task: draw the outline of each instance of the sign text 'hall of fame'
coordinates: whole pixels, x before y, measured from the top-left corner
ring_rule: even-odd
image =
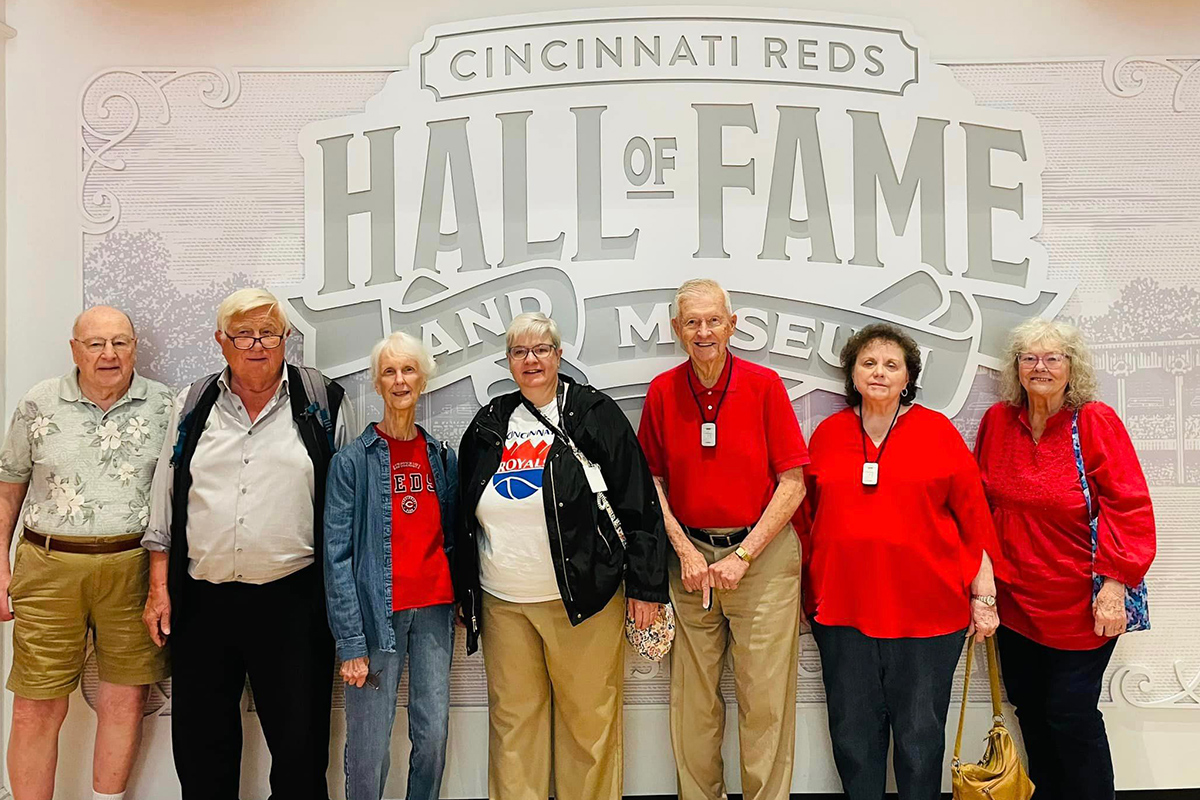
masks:
[[[681,358],[669,331],[670,302],[677,285],[690,277],[714,277],[730,290],[739,319],[732,345],[738,354],[779,371],[794,398],[814,389],[840,390],[837,352],[851,331],[877,319],[899,325],[920,343],[925,359],[921,401],[952,415],[961,407],[979,365],[995,367],[1007,328],[1028,316],[1057,314],[1074,285],[1048,279],[1046,254],[1033,238],[1041,228],[1043,149],[1038,125],[1030,115],[979,107],[945,68],[932,64],[906,25],[881,20],[708,7],[554,13],[434,27],[361,114],[313,123],[301,131],[306,197],[306,272],[301,284],[283,290],[305,339],[306,361],[336,376],[364,369],[370,344],[395,329],[421,336],[439,360],[440,371],[431,389],[470,377],[480,402],[507,388],[503,332],[523,309],[551,313],[562,330],[566,360],[591,383],[618,396],[637,397],[654,376]]]

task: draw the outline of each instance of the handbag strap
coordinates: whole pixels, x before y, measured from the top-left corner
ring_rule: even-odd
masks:
[[[561,429],[553,423],[531,402],[522,396],[522,402],[529,412],[554,433],[556,437],[563,441],[580,464],[586,470],[590,466],[596,466],[582,452],[570,437]],[[627,542],[619,519],[603,491],[596,493],[597,507],[606,512],[623,548],[627,548]],[[556,398],[561,398],[560,394],[556,393]],[[560,422],[562,417],[560,403]]]
[[[988,637],[985,641],[991,696],[994,726],[1003,726],[1003,717],[1000,694],[999,672],[995,641],[994,637]],[[968,639],[961,708],[952,761],[952,765],[959,766],[962,737],[968,700],[968,693],[973,660],[974,642]]]
[[[1095,556],[1098,546],[1098,515],[1093,510],[1093,503],[1089,485],[1086,476],[1086,471],[1082,453],[1078,422],[1079,410],[1075,409],[1072,416],[1071,427],[1072,442],[1077,475],[1087,508],[1091,537],[1091,548],[1094,566]]]

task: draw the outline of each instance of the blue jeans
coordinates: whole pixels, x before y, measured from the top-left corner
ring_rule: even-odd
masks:
[[[941,800],[946,718],[955,671],[965,640],[965,630],[935,637],[884,639],[869,637],[851,627],[822,625],[814,622],[812,628],[820,653],[834,758],[848,800],[884,800],[889,731],[894,742],[893,762],[900,800]]]
[[[444,770],[449,716],[449,680],[453,642],[453,604],[444,604],[394,612],[391,619],[396,638],[396,651],[391,653],[372,648],[369,654],[369,674],[378,680],[378,688],[347,686],[345,692],[347,731],[345,762],[347,800],[378,800],[382,798],[390,764],[390,743],[397,705],[397,691],[406,656],[410,654],[409,699],[409,735],[412,746],[409,762],[407,800],[438,800]]]

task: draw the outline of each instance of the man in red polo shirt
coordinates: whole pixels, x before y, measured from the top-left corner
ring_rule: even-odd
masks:
[[[789,796],[794,751],[799,615],[799,549],[789,521],[804,495],[803,466],[809,462],[807,449],[781,379],[773,370],[734,357],[727,349],[736,323],[728,294],[716,281],[700,279],[685,282],[676,293],[672,327],[690,360],[658,376],[649,386],[638,435],[659,491],[667,531],[676,557],[670,559],[670,591],[679,624],[671,657],[670,727],[681,800],[718,800],[726,795],[721,751],[726,711],[719,684],[727,646],[732,654],[737,699],[743,793],[746,800],[783,800]]]

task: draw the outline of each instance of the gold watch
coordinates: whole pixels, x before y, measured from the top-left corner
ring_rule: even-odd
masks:
[[[753,557],[743,546],[739,545],[734,552],[736,556],[748,564],[752,563]]]

